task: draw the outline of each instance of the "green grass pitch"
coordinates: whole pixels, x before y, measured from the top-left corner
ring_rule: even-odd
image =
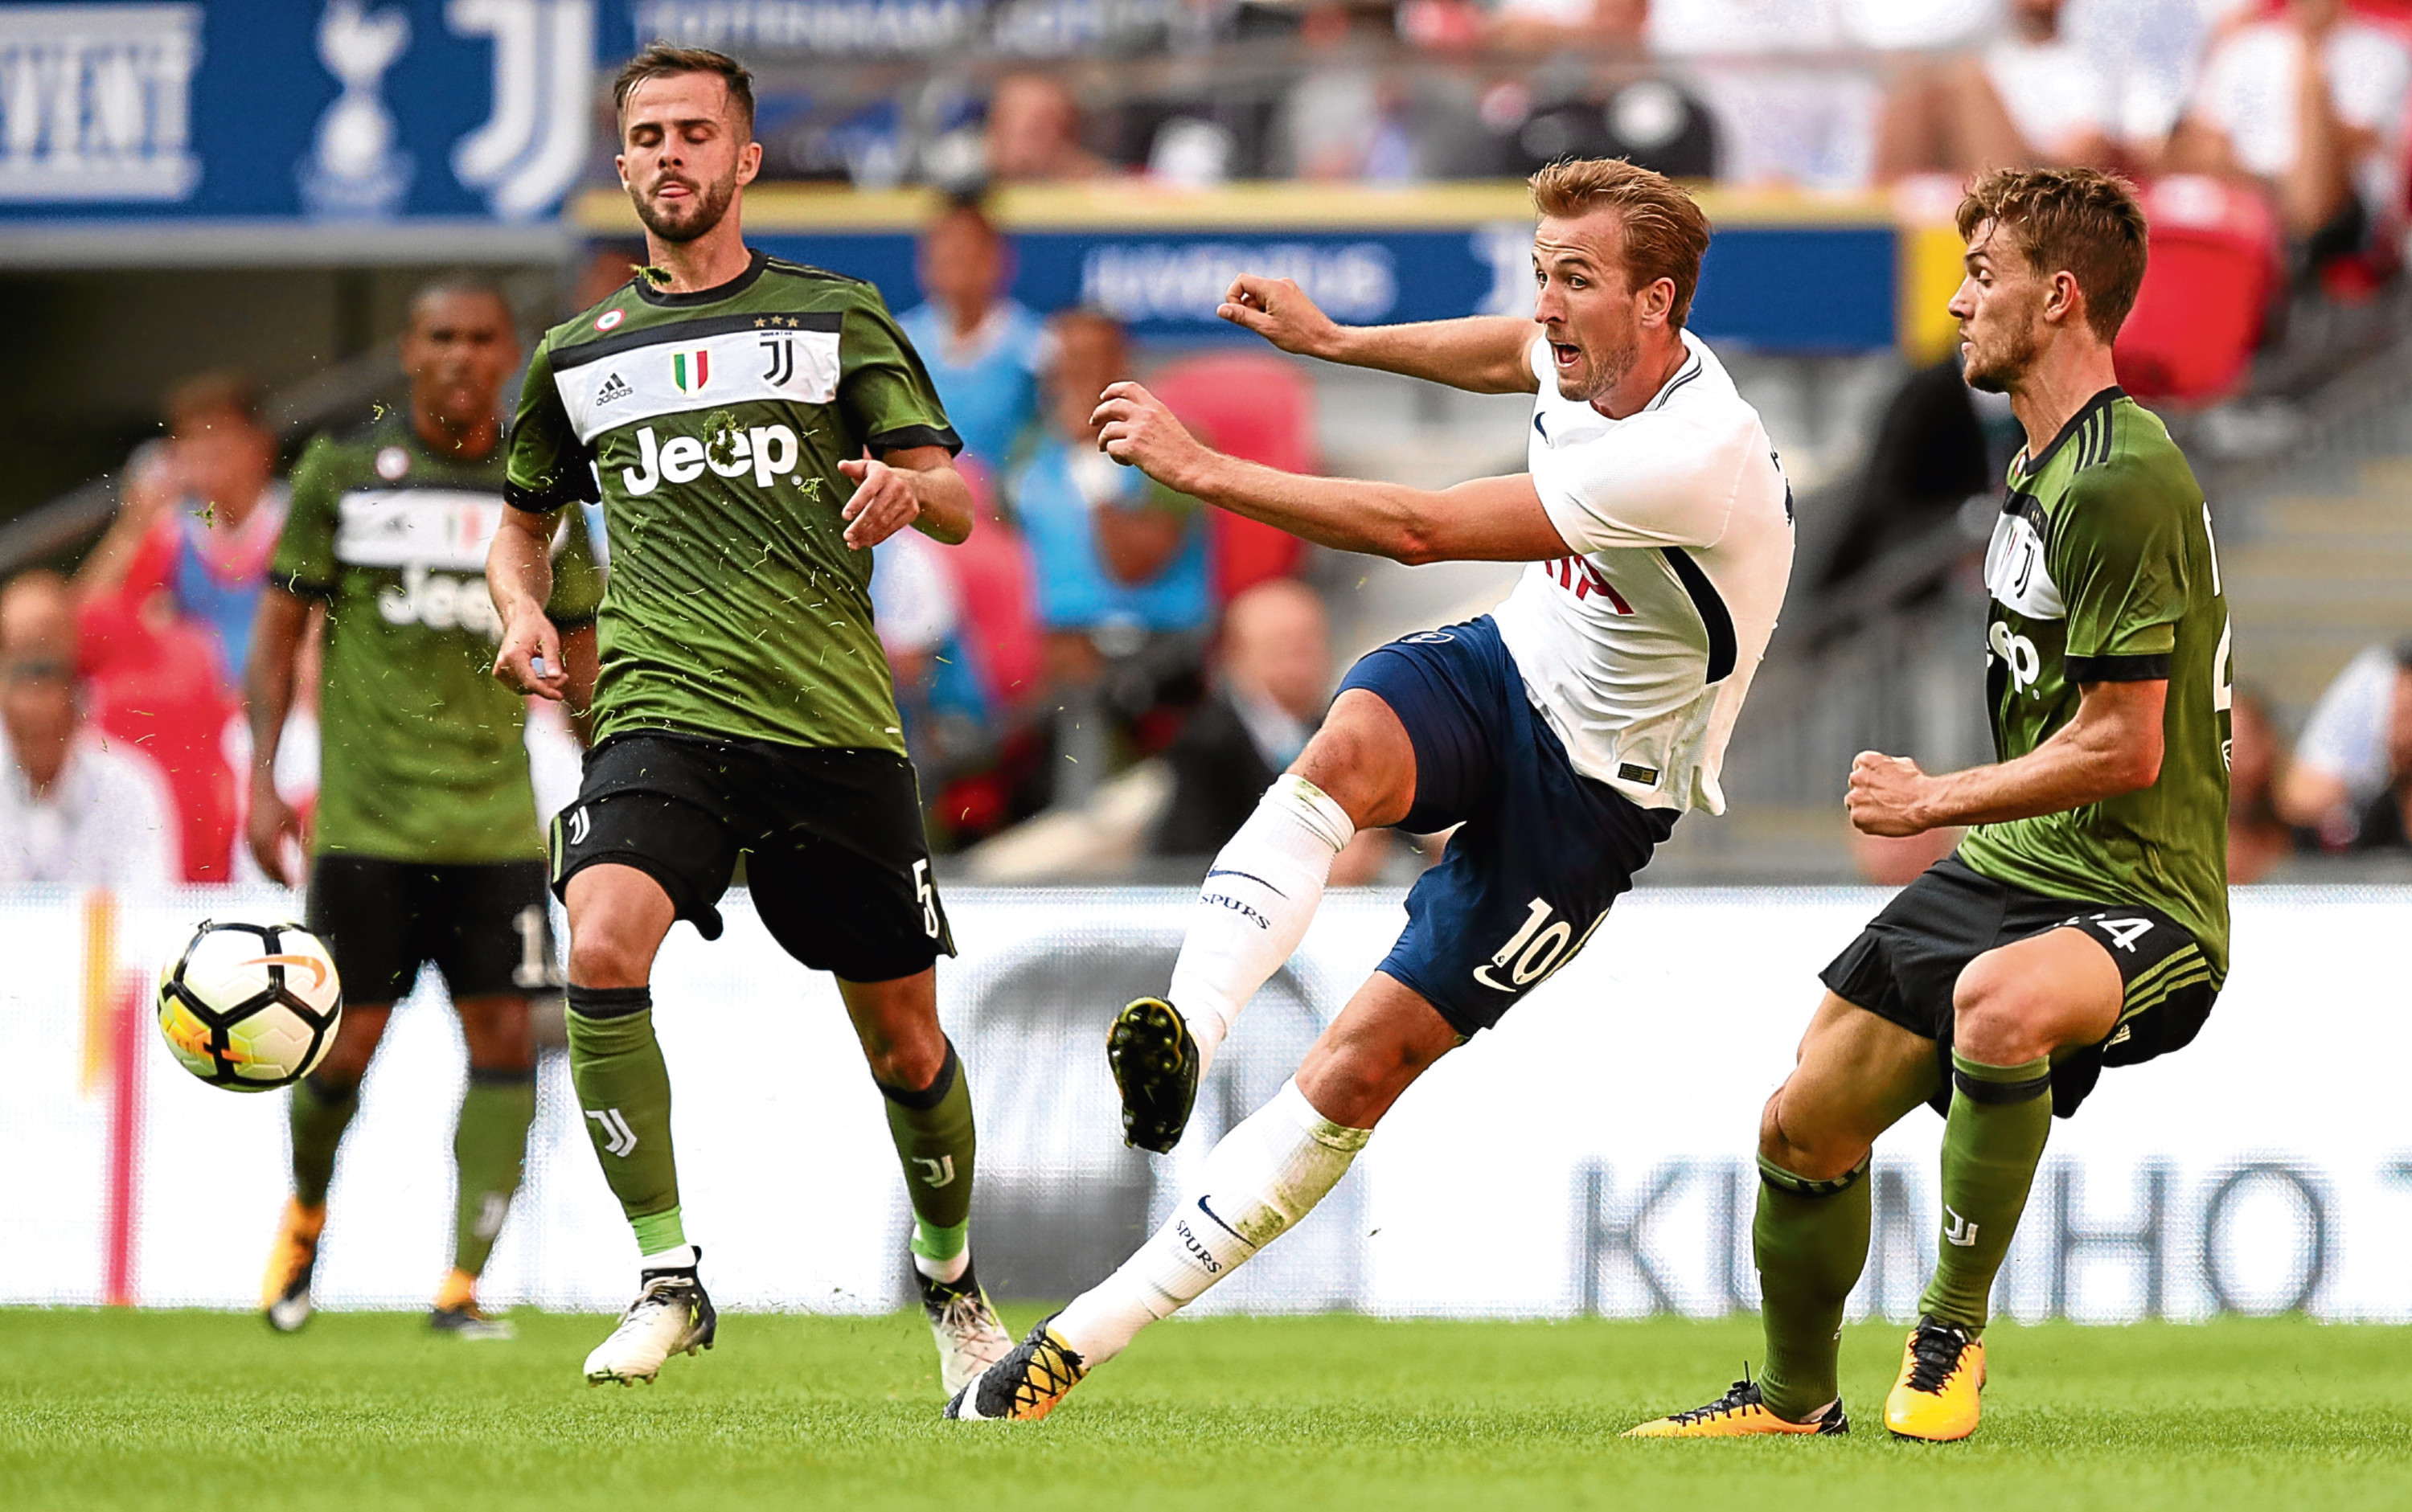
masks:
[[[1179,1322],[1156,1329],[1037,1426],[941,1423],[927,1334],[919,1319],[725,1315],[715,1352],[672,1361],[654,1387],[587,1389],[576,1372],[609,1320],[519,1313],[517,1342],[479,1344],[430,1337],[415,1315],[320,1315],[301,1337],[277,1339],[249,1315],[0,1312],[0,1508],[279,1509],[561,1507],[618,1512],[794,1506],[1001,1512],[1015,1508],[1378,1509],[1560,1507],[1969,1512],[1982,1508],[2412,1508],[2412,1331],[2276,1319],[2189,1326],[1996,1328],[1985,1426],[1960,1446],[1890,1442],[1879,1424],[1901,1331],[1855,1327],[1847,1340],[1846,1391],[1860,1425],[1848,1440],[1628,1444],[1615,1432],[1642,1417],[1713,1397],[1758,1347],[1755,1322],[1391,1323],[1346,1316]]]

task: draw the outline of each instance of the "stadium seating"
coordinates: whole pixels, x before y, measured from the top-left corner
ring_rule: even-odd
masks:
[[[1175,361],[1156,375],[1149,387],[1184,423],[1226,453],[1287,472],[1309,473],[1319,471],[1313,433],[1314,398],[1310,385],[1290,362],[1260,351],[1213,352]],[[1303,553],[1302,542],[1272,527],[1217,510],[1212,518],[1213,588],[1219,604],[1257,582],[1295,572]]]
[[[2200,402],[2218,398],[2240,383],[2262,333],[2264,315],[2279,269],[2279,242],[2275,221],[2264,200],[2246,190],[2204,176],[2174,175],[2148,184],[2142,197],[2149,222],[2150,264],[2136,303],[2119,335],[2115,354],[2121,384],[2139,398]]]

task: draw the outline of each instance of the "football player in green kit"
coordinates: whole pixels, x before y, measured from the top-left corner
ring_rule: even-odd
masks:
[[[2228,967],[2227,821],[2231,656],[2228,621],[2205,496],[2164,426],[2116,387],[2110,347],[2145,270],[2145,220],[2125,183],[2090,169],[1999,170],[1977,182],[1958,211],[1967,274],[1954,300],[1967,383],[2008,395],[2026,434],[1988,551],[1988,687],[1999,764],[1932,776],[1905,758],[1863,752],[1850,773],[1846,809],[1863,833],[1902,837],[1946,826],[1972,826],[1957,851],[1902,891],[1822,976],[1828,991],[1760,1127],[1755,1243],[1768,1349],[1764,1372],[1711,1403],[1635,1428],[1637,1436],[1717,1437],[1846,1431],[1837,1383],[1839,1324],[1870,1244],[1868,1164],[1873,1139],[1923,1102],[1944,1114],[1939,1256],[1886,1407],[1886,1428],[1905,1439],[1956,1441],[1977,1428],[1990,1291],[2019,1222],[2054,1114],[2072,1115],[2102,1072],[2183,1049],[2204,1024]]]
[[[936,1020],[934,960],[952,951],[868,591],[874,545],[908,526],[952,544],[971,529],[971,494],[951,462],[960,445],[920,362],[871,285],[750,252],[742,239],[742,191],[759,169],[749,74],[721,53],[653,45],[619,72],[620,172],[647,234],[651,269],[597,305],[548,333],[532,362],[511,438],[507,494],[515,508],[494,543],[488,575],[506,627],[496,675],[546,697],[565,691],[545,543],[563,506],[601,495],[612,547],[612,577],[599,617],[595,743],[578,799],[553,827],[552,879],[570,923],[568,1020],[573,1076],[595,1150],[639,1244],[639,1295],[584,1365],[589,1382],[652,1380],[669,1355],[710,1346],[716,1324],[680,1207],[667,1068],[654,1031],[651,983],[656,949],[678,918],[716,938],[719,903],[742,850],[755,911],[790,956],[835,976],[886,1110],[915,1218],[911,1259],[949,1393],[1011,1346],[973,1276],[967,1233],[976,1145],[967,1074]]]
[[[525,702],[489,676],[501,627],[482,579],[484,549],[505,514],[501,398],[521,354],[508,302],[493,284],[456,277],[426,286],[414,299],[399,352],[411,384],[408,404],[352,431],[316,437],[292,473],[292,501],[257,619],[245,684],[254,748],[247,841],[264,872],[287,882],[287,851],[302,829],[272,777],[312,606],[324,606],[327,635],[321,689],[321,788],[310,839],[306,922],[331,947],[348,1001],[330,1056],[290,1094],[293,1195],[285,1211],[263,1285],[262,1311],[278,1331],[299,1329],[312,1312],[310,1289],[337,1151],[391,1009],[431,962],[445,976],[468,1046],[469,1078],[455,1138],[458,1193],[453,1266],[430,1314],[435,1329],[469,1337],[507,1337],[508,1326],[480,1312],[474,1290],[520,1181],[536,1094],[528,995],[560,991],[544,881],[542,841],[524,742]],[[582,520],[572,515],[544,543],[555,565],[551,609],[566,628],[564,657],[580,709],[594,680],[592,620],[601,587]]]

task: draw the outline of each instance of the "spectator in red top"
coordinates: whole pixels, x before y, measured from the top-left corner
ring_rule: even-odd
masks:
[[[242,808],[226,738],[238,709],[228,670],[245,655],[253,612],[285,512],[284,490],[272,477],[275,445],[257,418],[257,389],[246,378],[222,374],[191,378],[170,389],[164,404],[169,435],[139,450],[127,467],[121,514],[79,572],[81,670],[90,682],[91,721],[106,737],[133,744],[166,772],[175,801],[184,878],[193,882],[229,882]]]
[[[254,613],[286,510],[285,487],[274,477],[275,442],[257,418],[257,388],[239,374],[211,374],[185,380],[169,390],[164,405],[169,433],[163,448],[145,448],[128,467],[122,512],[78,574],[76,585],[88,600],[113,595],[139,609],[155,596],[165,595],[175,614],[199,624],[213,639],[222,682],[230,685],[245,660]]]

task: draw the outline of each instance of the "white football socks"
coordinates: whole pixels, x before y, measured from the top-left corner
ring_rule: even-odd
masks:
[[[968,1241],[954,1255],[939,1260],[916,1253],[911,1255],[912,1264],[919,1274],[936,1283],[950,1284],[959,1281],[970,1268],[971,1255]]]
[[[1291,1079],[1267,1105],[1228,1131],[1206,1159],[1200,1192],[1110,1276],[1069,1304],[1050,1327],[1091,1369],[1122,1351],[1143,1328],[1191,1302],[1303,1217],[1338,1183],[1372,1132],[1344,1127],[1318,1115]]]
[[[1270,787],[1252,815],[1218,854],[1205,880],[1172,975],[1168,995],[1199,1049],[1201,1077],[1243,1006],[1298,948],[1320,902],[1332,862],[1356,831],[1346,811],[1306,779],[1285,774]]]
[[[640,1272],[648,1271],[694,1269],[698,1264],[698,1255],[691,1244],[683,1243],[669,1250],[640,1256]]]

